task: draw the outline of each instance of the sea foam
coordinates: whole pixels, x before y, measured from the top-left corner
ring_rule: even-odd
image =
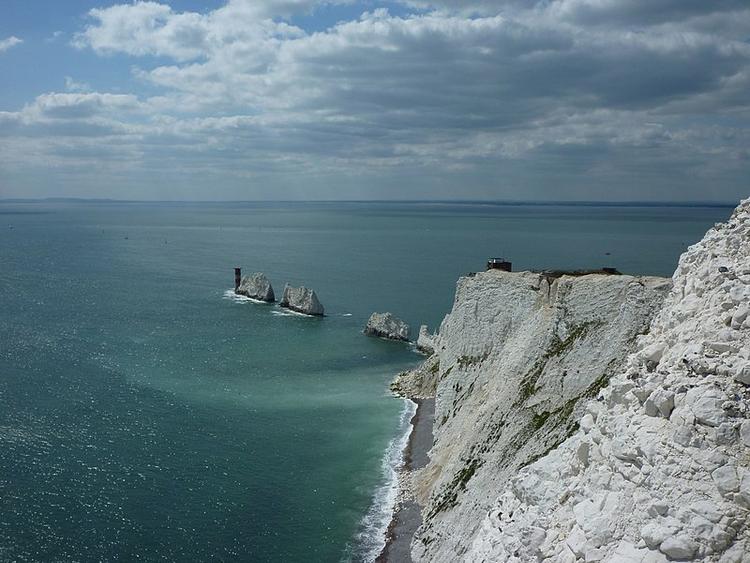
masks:
[[[357,536],[357,543],[355,560],[374,561],[382,551],[387,541],[386,535],[395,510],[399,491],[399,474],[404,464],[404,454],[413,429],[411,421],[417,409],[417,404],[409,399],[404,399],[404,406],[401,412],[398,436],[391,440],[382,458],[382,484],[375,490],[371,507],[361,522],[360,531]]]

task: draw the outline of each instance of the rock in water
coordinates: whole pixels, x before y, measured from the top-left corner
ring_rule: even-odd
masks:
[[[367,335],[396,340],[409,341],[409,326],[403,321],[394,316],[390,312],[384,313],[372,313],[363,332]]]
[[[318,316],[324,316],[324,307],[320,302],[314,290],[304,287],[300,287],[296,288],[286,284],[284,290],[279,306],[298,312],[309,315]]]
[[[250,298],[268,302],[275,302],[275,297],[274,292],[271,284],[267,277],[262,273],[255,273],[243,277],[239,286],[235,291],[236,294],[243,295]]]

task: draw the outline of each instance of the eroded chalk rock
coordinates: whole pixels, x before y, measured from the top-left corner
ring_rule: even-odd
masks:
[[[660,551],[673,560],[682,561],[692,559],[698,550],[698,545],[685,534],[680,534],[675,536],[666,538],[660,545]]]
[[[324,316],[324,307],[320,302],[314,290],[304,287],[292,287],[286,283],[284,290],[279,306],[298,312],[309,315],[318,316]]]
[[[376,313],[371,315],[363,331],[366,335],[395,340],[409,341],[409,327],[405,322],[388,312],[384,313]]]
[[[725,397],[721,391],[715,388],[706,388],[697,387],[689,391],[686,395],[686,401],[691,404],[692,411],[697,421],[701,424],[709,426],[719,426],[726,418],[722,407]]]
[[[750,420],[745,420],[747,421],[742,422],[740,429],[740,436],[742,441],[745,446],[750,447]]]
[[[429,333],[427,325],[420,325],[419,335],[416,344],[417,350],[428,355],[433,354],[435,350],[436,342],[435,344],[436,336]]]
[[[717,488],[721,494],[725,494],[737,491],[740,483],[736,469],[730,465],[723,465],[712,472],[711,475],[715,483]]]
[[[647,415],[652,416],[662,416],[668,419],[674,407],[674,393],[660,387],[653,391],[644,404],[644,408]]]
[[[274,291],[268,278],[262,273],[258,272],[242,278],[240,285],[235,290],[236,294],[245,296],[250,298],[268,302],[274,302],[275,298]]]

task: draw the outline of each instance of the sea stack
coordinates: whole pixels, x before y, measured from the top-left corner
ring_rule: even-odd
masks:
[[[363,332],[367,335],[394,340],[409,341],[409,326],[403,321],[394,316],[390,312],[384,313],[373,313],[370,317]]]
[[[320,302],[314,290],[304,287],[292,287],[286,283],[279,306],[301,313],[314,316],[324,316],[324,307]]]
[[[418,338],[416,344],[416,349],[421,352],[429,356],[434,353],[436,346],[435,341],[436,335],[430,335],[427,325],[421,325],[420,328]]]
[[[235,290],[236,294],[245,296],[254,299],[267,302],[275,302],[275,295],[271,284],[267,277],[262,273],[254,273],[250,275],[243,277],[239,285]]]

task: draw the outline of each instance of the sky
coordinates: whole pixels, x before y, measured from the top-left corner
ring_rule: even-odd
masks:
[[[71,197],[158,200],[364,200],[687,201],[733,202],[750,194],[750,3],[746,0],[456,0],[175,0],[123,2],[100,0],[3,0],[0,6],[0,198]]]

